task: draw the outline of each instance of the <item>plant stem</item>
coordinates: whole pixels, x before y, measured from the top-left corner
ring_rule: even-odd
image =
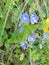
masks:
[[[38,1],[36,0],[35,1],[37,8],[38,11],[40,15],[41,14],[43,13],[43,11],[40,5],[39,4],[39,0]],[[44,23],[44,19],[40,16],[41,19]]]
[[[32,61],[31,52],[31,48],[30,50],[29,56],[30,60],[30,65],[32,65]]]
[[[8,11],[6,15],[5,20],[3,24],[3,26],[0,37],[0,44],[1,42],[4,31],[6,24],[8,17],[9,13],[11,8],[12,0],[11,1],[9,5]]]
[[[47,18],[48,16],[48,8],[46,3],[45,0],[43,0],[46,10],[47,14]]]

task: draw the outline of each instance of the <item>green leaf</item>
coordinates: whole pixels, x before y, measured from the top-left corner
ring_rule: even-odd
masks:
[[[24,54],[23,52],[20,56],[20,61],[23,61],[24,59]]]
[[[2,62],[0,62],[0,65],[6,65]]]

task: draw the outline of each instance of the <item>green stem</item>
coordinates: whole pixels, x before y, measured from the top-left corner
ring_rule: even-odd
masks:
[[[11,50],[10,54],[7,61],[7,65],[9,65],[9,59],[13,58],[12,57],[13,50]]]
[[[8,17],[9,13],[11,8],[12,0],[11,0],[8,10],[7,14],[6,15],[5,20],[3,24],[3,26],[0,37],[0,44],[1,42],[1,41],[4,31],[6,24]]]
[[[36,0],[35,1],[37,8],[37,9],[40,15],[41,14],[43,13],[43,11],[40,5],[39,4],[39,0],[38,1]],[[44,19],[40,16],[40,17],[44,23]]]
[[[48,10],[47,5],[45,1],[46,0],[43,0],[46,10],[47,14],[47,18],[48,16]]]
[[[32,61],[31,52],[31,48],[30,50],[29,56],[30,60],[30,65],[32,65]]]

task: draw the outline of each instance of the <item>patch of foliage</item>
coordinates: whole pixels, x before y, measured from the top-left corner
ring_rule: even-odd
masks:
[[[0,0],[0,65],[49,65],[49,0]]]

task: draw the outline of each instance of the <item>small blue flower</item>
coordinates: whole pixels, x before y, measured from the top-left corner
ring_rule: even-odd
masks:
[[[44,44],[45,43],[45,39],[49,39],[49,35],[45,32],[43,33],[42,44]]]
[[[29,36],[28,38],[28,42],[33,43],[35,40],[33,37]]]
[[[34,32],[32,37],[36,39],[37,38],[36,33],[35,34]]]
[[[39,19],[39,18],[36,14],[32,14],[30,18],[31,25],[32,24],[37,23]]]
[[[29,23],[29,15],[26,13],[24,13],[20,15],[20,20],[24,23]]]
[[[34,36],[29,36],[28,38],[28,42],[32,43],[31,44],[35,42],[36,38],[36,35],[32,35]]]
[[[20,32],[24,31],[23,30],[23,28],[20,24],[19,27]]]
[[[45,42],[45,38],[42,38],[42,44],[46,43]]]
[[[49,39],[49,35],[45,32],[44,32],[43,36],[45,39]]]
[[[28,42],[22,42],[20,43],[22,48],[25,50],[28,48],[27,43]]]

